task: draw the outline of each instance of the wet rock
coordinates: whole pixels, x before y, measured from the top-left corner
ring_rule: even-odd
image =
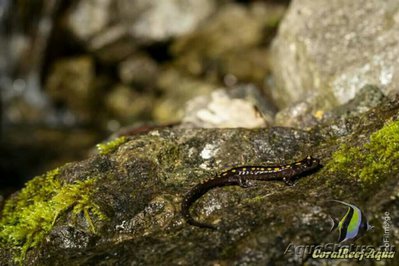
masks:
[[[316,102],[315,98],[309,98],[309,99],[296,103],[295,103],[288,107],[283,109],[276,114],[275,121],[274,125],[279,126],[290,126],[300,128],[307,128],[318,124],[324,113],[322,110],[314,110],[314,106]]]
[[[96,34],[103,30],[110,21],[112,17],[112,13],[110,11],[112,0],[97,0],[95,1],[89,0],[76,1],[74,6],[69,10],[67,18],[68,27],[75,36],[81,40],[86,41],[88,40]]]
[[[131,36],[129,36],[126,25],[120,22],[120,16],[117,10],[115,2],[108,0],[93,1],[91,0],[80,0],[73,5],[67,13],[67,23],[65,27],[75,37],[92,53],[103,63],[108,64],[114,64],[123,60],[137,49],[137,45]]]
[[[151,44],[159,42],[165,42],[184,34],[194,31],[202,21],[206,18],[214,11],[216,4],[214,0],[194,1],[168,0],[160,2],[156,1],[138,0],[121,0],[115,1],[103,0],[99,1],[85,0],[81,0],[71,7],[67,15],[67,23],[66,28],[101,60],[105,63],[115,63],[125,59],[137,49],[137,46]]]
[[[237,80],[243,82],[252,82],[259,85],[263,85],[266,78],[269,73],[270,75],[269,58],[269,49],[248,49],[250,50],[239,51],[223,56],[220,60],[221,67],[220,71],[220,75],[224,75],[225,79],[232,75]]]
[[[376,86],[370,85],[366,85],[359,90],[356,94],[354,98],[347,103],[334,109],[333,111],[328,112],[323,116],[323,120],[334,119],[345,119],[348,117],[361,114],[368,111],[373,108],[374,108],[386,100],[384,95],[380,88]]]
[[[120,22],[120,17],[114,2],[107,0],[96,1],[88,0],[81,0],[74,4],[67,13],[67,23],[65,27],[75,37],[92,53],[103,63],[108,64],[114,64],[123,60],[137,49],[137,45],[131,36],[129,36],[126,25]]]
[[[105,105],[108,111],[117,119],[124,124],[134,122],[138,120],[142,120],[149,119],[153,105],[153,99],[150,94],[146,94],[140,93],[136,91],[132,88],[124,85],[118,85],[111,89],[105,100]]]
[[[35,179],[7,201],[6,207],[0,216],[0,265],[207,265],[299,265],[354,264],[351,260],[332,262],[328,260],[294,256],[286,247],[330,243],[336,243],[337,232],[330,233],[329,216],[338,216],[329,200],[338,199],[355,204],[362,209],[376,229],[354,243],[379,246],[384,236],[383,217],[387,212],[393,219],[389,230],[391,245],[399,246],[399,226],[396,218],[399,214],[399,146],[399,99],[387,99],[375,86],[366,86],[358,92],[353,100],[334,110],[335,100],[327,103],[311,93],[304,95],[307,101],[301,101],[278,120],[280,124],[301,127],[297,128],[272,127],[251,129],[237,128],[232,129],[175,127],[150,127],[133,129],[111,142],[98,145],[99,150],[86,160],[70,163]],[[137,100],[143,96],[134,90],[134,84],[148,84],[149,77],[130,80],[128,73],[122,80],[127,84],[112,86],[105,101],[105,108],[115,116],[127,120],[145,115],[154,116],[159,121],[179,120],[187,100],[202,94],[210,96],[192,101],[189,122],[201,127],[223,123],[226,114],[236,114],[234,126],[251,122],[251,126],[262,120],[262,127],[269,118],[260,119],[255,114],[272,115],[269,105],[260,94],[253,91],[253,86],[232,86],[232,91],[212,93],[217,85],[186,74],[207,74],[207,68],[215,61],[229,67],[227,72],[236,79],[255,79],[259,82],[268,68],[262,64],[251,75],[250,70],[237,66],[245,57],[244,51],[256,51],[248,54],[248,60],[256,65],[256,56],[261,61],[265,52],[260,46],[265,39],[263,9],[257,10],[234,5],[222,22],[231,23],[243,31],[242,37],[249,38],[240,42],[240,34],[231,33],[232,38],[217,42],[215,53],[202,50],[195,41],[190,42],[196,54],[191,55],[189,44],[175,55],[189,60],[183,63],[176,61],[179,71],[169,66],[160,70],[160,77],[156,82],[160,95],[160,102]],[[192,206],[191,213],[198,220],[214,224],[218,230],[207,230],[188,225],[180,214],[182,197],[197,184],[236,165],[278,165],[303,159],[307,154],[321,159],[322,168],[300,178],[293,187],[278,181],[252,181],[249,188],[233,187],[217,188],[208,192]],[[73,58],[56,64],[47,83],[55,100],[80,114],[89,111],[81,107],[83,100],[90,102],[92,98],[85,96],[95,94],[93,62],[89,59]],[[118,24],[109,28],[109,36],[100,29],[91,40],[98,57],[106,54],[106,60],[119,62],[134,52],[135,46],[128,45],[134,38]],[[392,260],[382,260],[378,265],[397,264]],[[209,38],[209,47],[216,35],[204,35],[203,39]],[[153,2],[136,1],[145,7]],[[58,152],[60,147],[46,141]],[[156,106],[154,112],[147,111],[152,105]],[[69,138],[73,144],[82,140],[77,139]],[[121,50],[115,57],[112,49]],[[131,71],[126,60],[126,73]],[[119,41],[125,49],[117,49]],[[63,152],[72,149],[62,146]],[[223,37],[223,29],[216,33]],[[239,25],[249,21],[250,26]],[[229,48],[228,56],[222,51]],[[291,72],[293,79],[298,72]]]
[[[93,59],[87,56],[83,56],[79,57],[63,59],[56,62],[53,66],[47,79],[45,84],[46,90],[55,103],[64,105],[72,111],[77,116],[78,120],[85,121],[90,120],[92,105],[95,101],[96,93],[96,88],[93,84],[95,73]]]
[[[138,49],[137,44],[128,34],[124,26],[119,24],[108,27],[95,36],[89,41],[87,45],[90,50],[104,63],[109,64],[114,64],[121,61],[125,59],[130,55],[134,53]]]
[[[321,106],[317,97],[307,99],[307,100],[297,103],[280,111],[276,115],[274,125],[301,128],[310,128],[319,124],[323,121],[325,122],[329,120],[344,120],[348,117],[361,114],[370,110],[370,109],[375,107],[385,100],[386,100],[384,95],[378,87],[371,85],[366,85],[358,91],[355,97],[347,103],[343,105],[334,108],[330,111],[325,111],[327,106]]]
[[[136,86],[143,87],[149,87],[153,86],[156,81],[158,73],[158,66],[156,62],[148,56],[144,55],[133,55],[120,63],[119,68],[119,76],[122,82],[126,84],[132,84]]]
[[[208,17],[215,7],[215,0],[209,0],[198,1],[192,0],[165,0],[161,2],[152,0],[118,0],[118,11],[123,22],[126,26],[130,34],[141,42],[155,42],[164,41],[193,31],[204,19]]]
[[[192,34],[188,34],[176,40],[172,47],[173,53],[178,57],[177,64],[183,69],[194,75],[199,75],[218,65],[214,63],[227,53],[243,51],[260,44],[263,40],[264,18],[253,15],[253,11],[241,5],[229,4],[220,9],[217,14],[208,20],[202,27]]]
[[[340,199],[360,207],[375,229],[356,241],[357,244],[379,247],[384,233],[382,217],[388,212],[393,219],[398,212],[398,185],[399,169],[395,166],[399,161],[397,141],[399,137],[399,99],[391,102],[385,98],[377,107],[361,115],[349,115],[344,124],[336,124],[333,120],[307,131],[281,127],[251,130],[245,129],[158,129],[142,135],[129,137],[107,153],[91,157],[87,160],[66,165],[54,172],[46,174],[45,178],[56,184],[63,182],[57,189],[68,192],[70,207],[59,212],[54,221],[53,216],[43,218],[54,225],[34,231],[33,237],[42,232],[43,238],[38,238],[36,246],[29,242],[23,263],[33,265],[70,263],[74,265],[85,264],[144,264],[148,265],[171,264],[249,264],[264,265],[276,263],[297,265],[310,262],[314,265],[324,265],[330,261],[293,255],[292,249],[285,254],[287,247],[336,243],[337,232],[330,233],[329,215],[339,216],[330,200]],[[279,164],[297,160],[309,154],[321,159],[323,167],[297,181],[295,186],[287,186],[277,181],[255,182],[248,188],[233,187],[212,189],[192,207],[192,214],[196,219],[216,224],[218,230],[207,230],[188,225],[179,213],[182,196],[196,184],[223,171],[226,165],[253,165],[269,163]],[[44,210],[62,199],[59,190],[54,196],[47,186],[41,189],[37,180],[11,199],[16,212],[23,205],[26,216],[17,216],[17,224],[1,224],[15,236],[17,232],[12,231],[13,227],[30,217],[38,217],[36,205],[40,203]],[[0,263],[7,266],[15,253],[15,244],[8,244],[0,248]],[[398,224],[393,220],[389,231],[391,245],[398,246]],[[25,198],[36,185],[35,199]],[[332,127],[346,130],[345,134],[336,134]],[[380,264],[388,264],[394,260],[381,260]],[[44,197],[47,201],[38,201],[37,195]],[[89,220],[96,231],[90,230]]]
[[[185,114],[182,120],[182,127],[215,128],[232,128],[236,127],[251,128],[264,127],[272,122],[272,112],[268,104],[255,86],[249,85],[243,85],[236,87],[229,91],[220,89],[211,93],[211,95],[205,96],[200,96],[189,101],[186,106]]]
[[[217,86],[211,83],[196,79],[182,73],[173,68],[165,68],[160,74],[157,83],[157,87],[162,91],[162,96],[154,106],[153,117],[160,122],[169,122],[180,121],[184,114],[184,108],[187,101],[197,96],[208,94],[216,88]]]
[[[272,52],[273,57],[272,64],[277,87],[273,90],[273,96],[281,107],[283,107],[310,97],[321,95],[318,101],[330,106],[335,106],[347,102],[355,96],[356,92],[366,84],[372,84],[380,87],[385,94],[398,90],[399,76],[395,70],[399,67],[397,59],[399,55],[399,16],[397,10],[397,2],[393,0],[383,2],[375,0],[366,3],[342,1],[341,0],[327,1],[296,0],[292,2],[288,12],[279,29],[278,36],[274,42]]]

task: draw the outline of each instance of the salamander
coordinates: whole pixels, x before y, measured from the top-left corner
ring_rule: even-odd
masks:
[[[249,180],[276,181],[282,181],[289,185],[293,185],[294,180],[299,177],[316,169],[320,166],[320,160],[310,156],[309,156],[299,161],[289,164],[282,165],[250,166],[244,166],[232,168],[220,174],[215,177],[204,182],[202,182],[193,187],[184,197],[181,206],[181,213],[188,224],[203,228],[216,229],[215,226],[197,221],[190,215],[190,208],[194,203],[198,199],[212,189],[218,187],[239,185],[244,188],[249,187]]]

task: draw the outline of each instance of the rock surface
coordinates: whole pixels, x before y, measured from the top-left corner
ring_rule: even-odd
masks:
[[[162,97],[156,103],[153,110],[153,116],[156,120],[161,122],[180,121],[184,114],[185,105],[187,101],[197,96],[210,94],[209,93],[218,87],[216,86],[218,85],[186,75],[174,68],[165,68],[160,74],[157,81],[157,86],[162,93]]]
[[[330,120],[334,118],[339,119],[352,115],[358,115],[367,111],[375,107],[386,99],[383,93],[378,87],[370,85],[366,85],[358,91],[354,99],[351,100],[347,103],[336,108],[331,111],[325,111],[325,109],[317,103],[317,98],[310,98],[286,108],[278,112],[275,117],[274,125],[277,126],[293,127],[298,128],[310,128],[316,125],[322,121]]]
[[[119,13],[121,18],[128,26],[128,31],[132,36],[141,41],[151,42],[158,41],[165,41],[171,38],[193,31],[213,10],[216,3],[214,0],[205,0],[201,1],[191,0],[165,0],[161,2],[152,0],[118,0]]]
[[[69,30],[79,39],[86,41],[110,27],[121,27],[126,32],[135,40],[141,42],[155,42],[166,41],[170,39],[192,31],[214,10],[216,4],[214,0],[195,1],[167,0],[161,2],[144,0],[120,0],[116,1],[102,0],[98,1],[86,0],[81,0],[71,8],[67,17],[68,25]]]
[[[82,57],[68,58],[59,60],[53,66],[46,82],[46,90],[55,103],[67,106],[74,114],[78,116],[78,120],[83,121],[88,120],[91,115],[91,105],[96,95],[96,88],[94,85],[95,70],[94,62],[92,58],[88,56],[80,56]]]
[[[304,265],[399,265],[398,259],[377,261],[327,260],[296,256],[290,246],[337,243],[338,231],[330,232],[330,217],[341,218],[346,209],[330,202],[331,198],[353,203],[361,209],[375,228],[353,243],[378,247],[383,243],[384,223],[389,218],[389,244],[399,246],[399,99],[383,96],[397,87],[397,4],[391,0],[380,2],[374,0],[363,3],[340,0],[294,1],[272,50],[273,60],[269,61],[268,45],[284,8],[275,1],[186,1],[176,0],[154,1],[134,0],[102,1],[80,0],[71,5],[65,21],[73,35],[82,42],[76,47],[76,40],[68,42],[72,47],[61,53],[67,57],[78,53],[86,56],[57,60],[50,66],[46,88],[57,106],[66,107],[82,120],[94,121],[106,111],[112,115],[106,128],[115,130],[125,121],[137,121],[144,117],[161,123],[123,128],[108,142],[99,144],[87,160],[67,164],[35,178],[16,194],[5,200],[0,196],[0,206],[5,202],[0,218],[0,265]],[[215,224],[218,230],[207,230],[187,225],[180,212],[182,197],[199,183],[237,165],[281,164],[301,159],[307,155],[321,158],[322,168],[298,179],[294,186],[287,186],[282,182],[251,182],[249,188],[227,187],[212,189],[192,205],[191,213],[197,220]],[[268,79],[270,65],[276,75],[277,89],[272,91],[280,106],[289,106],[278,113],[275,127],[250,129],[195,128],[170,122],[180,120],[187,101],[201,95],[209,95],[192,105],[188,121],[197,127],[216,126],[226,114],[239,119],[234,125],[242,127],[250,122],[271,122],[274,111],[260,93],[253,93],[253,85],[237,85],[244,81],[262,88],[273,84]],[[85,134],[66,138],[60,134],[62,149],[48,139],[54,136],[35,136],[27,129],[21,135],[35,145],[38,138],[45,137],[44,143],[59,151],[74,151],[89,143]],[[71,19],[87,24],[87,28],[71,23]],[[211,92],[220,87],[227,87],[223,94]],[[18,164],[17,160],[9,159],[2,162]],[[38,152],[40,159],[48,154]],[[255,116],[263,112],[263,120]]]
[[[271,23],[275,28],[276,22],[284,9],[278,9],[263,5],[248,8],[237,4],[229,4],[220,8],[217,14],[208,20],[196,31],[190,34],[185,35],[175,41],[172,46],[172,53],[177,56],[177,65],[194,75],[198,75],[228,63],[229,61],[234,60],[241,55],[243,59],[241,51],[254,49],[263,43],[265,36],[264,32]],[[265,61],[257,64],[255,58],[251,59],[246,63],[252,62],[264,76],[268,73],[264,64],[267,62],[267,56],[259,51],[257,52],[251,52],[258,55],[258,60],[263,60]],[[272,14],[275,10],[277,15],[273,16],[267,14]],[[251,58],[251,54],[246,55]],[[233,70],[230,64],[230,70]]]
[[[382,243],[383,217],[387,212],[392,217],[399,216],[399,168],[399,146],[399,99],[392,101],[385,99],[379,106],[362,115],[355,114],[326,122],[306,131],[289,128],[273,128],[253,130],[236,129],[157,129],[145,134],[120,138],[101,146],[100,153],[85,161],[68,164],[37,179],[8,202],[1,224],[3,231],[18,241],[15,246],[3,242],[0,254],[0,263],[4,265],[12,263],[12,256],[21,257],[15,247],[22,245],[27,252],[22,259],[28,265],[60,265],[68,261],[71,265],[92,264],[127,264],[166,265],[248,264],[263,265],[272,263],[294,265],[306,262],[315,265],[324,265],[326,261],[284,254],[289,245],[336,243],[337,233],[329,233],[330,224],[328,217],[336,207],[329,200],[338,199],[354,203],[362,209],[376,229],[355,242],[379,247]],[[322,169],[297,181],[295,186],[289,187],[280,182],[255,182],[247,189],[237,187],[213,189],[195,204],[192,213],[197,219],[217,224],[218,230],[214,231],[194,227],[185,223],[179,212],[182,196],[196,184],[222,171],[225,166],[291,162],[309,154],[321,159]],[[33,227],[33,235],[21,236],[21,231],[28,218],[38,222],[41,229]],[[389,243],[399,245],[398,222],[392,219]],[[38,211],[37,206],[59,211],[55,214],[51,210],[47,216]],[[381,260],[382,265],[391,262],[395,265],[392,260]],[[49,184],[38,190],[38,184]],[[30,193],[37,193],[31,201]],[[333,261],[333,266],[343,261]],[[44,178],[48,182],[40,183]],[[27,241],[34,238],[36,242]]]
[[[112,116],[116,118],[123,123],[126,123],[130,121],[135,121],[148,119],[151,114],[154,99],[149,94],[143,95],[132,88],[128,86],[124,85],[118,85],[114,88],[112,88],[111,92],[107,96],[105,102],[105,106]]]
[[[228,91],[224,89],[215,90],[211,95],[197,97],[189,101],[186,105],[185,115],[182,120],[182,127],[213,128],[234,128],[238,127],[245,128],[255,128],[264,127],[271,123],[273,119],[273,113],[268,102],[263,97],[258,89],[252,85],[243,85],[235,87]]]
[[[294,0],[291,5],[279,29],[278,35],[274,42],[272,52],[272,69],[277,85],[272,94],[280,106],[285,106],[309,97],[318,96],[318,101],[327,107],[345,103],[354,97],[357,91],[366,84],[371,84],[382,88],[385,94],[399,90],[398,84],[399,54],[399,4],[396,0],[383,1],[374,0],[365,2],[357,1],[350,2],[343,0],[324,0],[320,1],[304,0]]]
[[[96,1],[87,0],[83,1],[77,1],[74,6],[70,9],[67,22],[70,30],[78,38],[82,40],[88,40],[96,34],[105,28],[110,21],[111,17],[110,9],[112,1],[110,0],[98,0]]]
[[[123,83],[128,84],[132,84],[144,88],[148,88],[155,85],[154,84],[157,78],[158,72],[158,66],[156,62],[148,56],[142,55],[135,55],[128,58],[119,64],[118,73],[120,78]]]

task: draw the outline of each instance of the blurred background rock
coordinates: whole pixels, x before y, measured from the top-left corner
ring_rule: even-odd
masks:
[[[1,91],[0,176],[1,192],[15,190],[28,178],[63,163],[84,158],[90,148],[114,132],[142,132],[133,128],[140,126],[144,128],[181,123],[180,127],[264,127],[276,125],[307,129],[334,115],[330,110],[342,107],[340,114],[345,113],[348,105],[360,104],[359,113],[374,107],[381,97],[391,96],[399,91],[398,59],[399,53],[399,4],[397,0],[357,2],[342,0],[295,0],[291,1],[265,0],[162,0],[95,0],[51,1],[3,0],[0,4],[0,87]]]
[[[266,116],[258,125],[269,124],[275,109],[268,96],[270,92],[269,47],[289,1],[177,0],[95,0],[51,1],[5,0],[0,2],[0,87],[1,91],[0,192],[7,195],[33,176],[63,163],[84,158],[89,148],[124,126],[149,123],[161,125],[180,121],[185,116],[186,102],[196,97],[210,97],[212,92],[223,87],[227,90],[243,91],[244,98],[251,94],[264,99],[259,107]],[[238,84],[251,84],[249,89],[235,88]]]

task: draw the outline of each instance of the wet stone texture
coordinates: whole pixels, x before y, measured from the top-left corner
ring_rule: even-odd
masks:
[[[242,80],[261,83],[269,71],[268,60],[268,54],[264,45],[271,36],[270,31],[274,30],[285,9],[280,6],[267,5],[262,3],[254,3],[247,7],[236,4],[227,4],[220,8],[217,13],[206,21],[194,32],[182,36],[174,41],[171,47],[172,54],[176,56],[176,66],[193,75],[208,75],[210,74],[224,76],[222,75],[231,74]]]
[[[315,98],[302,101],[292,105],[292,106],[285,108],[278,112],[275,117],[274,125],[299,128],[310,128],[316,125],[322,121],[326,121],[334,119],[344,119],[350,116],[357,115],[366,112],[380,104],[385,100],[386,100],[384,95],[380,88],[372,85],[366,85],[357,92],[355,98],[344,104],[334,108],[330,111],[326,111],[321,107],[316,107],[318,103],[317,103]]]
[[[88,120],[92,115],[92,108],[91,104],[95,104],[95,96],[99,93],[96,87],[94,86],[95,70],[94,62],[92,58],[88,56],[79,56],[81,57],[68,58],[57,61],[52,67],[45,84],[46,90],[54,102],[63,106],[67,106],[76,115],[78,120]]]
[[[155,1],[141,0],[118,0],[116,1],[104,0],[93,1],[89,0],[83,0],[74,2],[66,13],[66,19],[65,28],[77,40],[85,45],[104,64],[113,64],[122,61],[140,49],[139,45],[148,45],[167,42],[184,34],[190,33],[196,30],[200,24],[214,12],[217,7],[216,1],[212,0],[195,1],[193,0],[186,1],[176,0]]]
[[[238,127],[245,128],[257,128],[264,127],[273,120],[273,110],[271,110],[269,104],[256,87],[252,85],[242,85],[226,90],[222,89],[214,91],[210,96],[199,96],[187,102],[184,116],[181,123],[181,127],[214,128],[234,128]]]
[[[382,225],[384,212],[389,212],[392,217],[398,217],[399,171],[397,167],[399,147],[391,142],[399,140],[398,131],[399,100],[384,100],[378,106],[363,114],[355,113],[339,120],[329,120],[319,124],[307,131],[280,127],[261,129],[157,129],[144,134],[129,137],[110,143],[101,155],[95,155],[84,161],[68,164],[60,168],[59,173],[52,178],[72,188],[75,183],[84,189],[75,198],[81,205],[71,202],[71,207],[62,209],[55,218],[53,225],[37,245],[29,248],[22,260],[26,265],[63,265],[67,260],[69,265],[177,265],[266,265],[273,263],[280,265],[297,265],[306,261],[312,265],[325,265],[326,260],[303,259],[284,252],[289,244],[299,245],[335,242],[338,237],[337,232],[329,233],[330,223],[328,217],[337,207],[328,200],[338,199],[357,204],[376,228],[355,243],[378,246],[382,244]],[[219,228],[215,231],[194,227],[185,223],[180,213],[180,204],[183,195],[198,183],[234,165],[280,164],[301,159],[308,154],[321,159],[323,166],[319,171],[298,180],[294,186],[287,186],[282,182],[252,182],[250,188],[232,187],[218,188],[210,191],[193,205],[192,214],[197,219],[215,224]],[[343,142],[350,147],[369,152],[372,160],[374,151],[391,169],[377,167],[364,180],[362,171],[371,167],[363,164],[361,151],[358,155],[354,149],[348,151],[349,159],[341,151]],[[16,246],[3,243],[0,255],[0,265],[13,264],[12,254],[18,258],[18,246],[24,245],[23,241]],[[393,219],[389,238],[392,245],[399,245],[398,221]],[[13,197],[14,205],[19,201],[18,194]],[[332,261],[330,265],[338,265],[339,261]],[[342,167],[348,160],[351,166]],[[366,261],[367,265],[373,265],[373,261]]]
[[[307,0],[294,0],[291,5],[279,29],[278,35],[274,42],[272,50],[272,69],[277,85],[272,94],[280,106],[286,106],[294,102],[316,96],[320,105],[328,107],[344,103],[353,98],[358,90],[365,85],[372,84],[379,86],[385,94],[398,90],[399,77],[397,73],[399,49],[397,44],[399,40],[399,4],[396,0],[382,1],[375,0],[364,2],[360,1],[330,0],[317,1]]]
[[[285,7],[261,1],[240,1],[252,3],[246,5],[225,1],[192,1],[170,0],[161,2],[140,0],[96,1],[83,0],[70,5],[64,26],[93,54],[56,61],[50,67],[45,89],[56,104],[67,107],[82,122],[102,114],[97,107],[98,102],[113,116],[127,123],[144,117],[170,125],[128,129],[118,134],[118,138],[97,145],[97,151],[85,160],[67,164],[34,179],[7,200],[0,198],[0,204],[4,206],[0,219],[0,265],[304,265],[399,265],[397,261],[330,261],[299,257],[283,252],[291,245],[337,243],[338,231],[330,232],[330,217],[342,217],[346,209],[329,201],[335,199],[352,203],[361,208],[375,229],[354,243],[377,246],[382,244],[384,214],[392,217],[389,239],[391,245],[399,247],[399,120],[399,100],[386,95],[397,90],[398,26],[398,5],[394,0],[384,1],[353,2],[342,0],[325,1],[294,0],[282,24],[270,54],[267,46]],[[234,166],[290,163],[311,155],[321,160],[322,168],[298,180],[294,186],[287,186],[282,182],[251,182],[249,188],[227,187],[212,189],[191,206],[194,219],[216,225],[217,230],[202,229],[187,224],[180,213],[182,197],[195,185]],[[255,87],[269,87],[269,68],[273,72],[276,85],[270,92],[281,108],[273,121],[275,110]],[[115,65],[115,81],[109,86],[102,83],[101,66]],[[151,54],[151,45],[170,51],[171,62],[160,63],[163,59]],[[241,128],[220,129],[220,119],[234,112],[240,120],[236,123],[222,124]],[[253,125],[261,128],[243,129],[244,122],[258,122]],[[224,81],[228,90],[214,92]],[[102,94],[106,95],[105,100],[96,99]],[[257,85],[242,85],[244,81]]]

